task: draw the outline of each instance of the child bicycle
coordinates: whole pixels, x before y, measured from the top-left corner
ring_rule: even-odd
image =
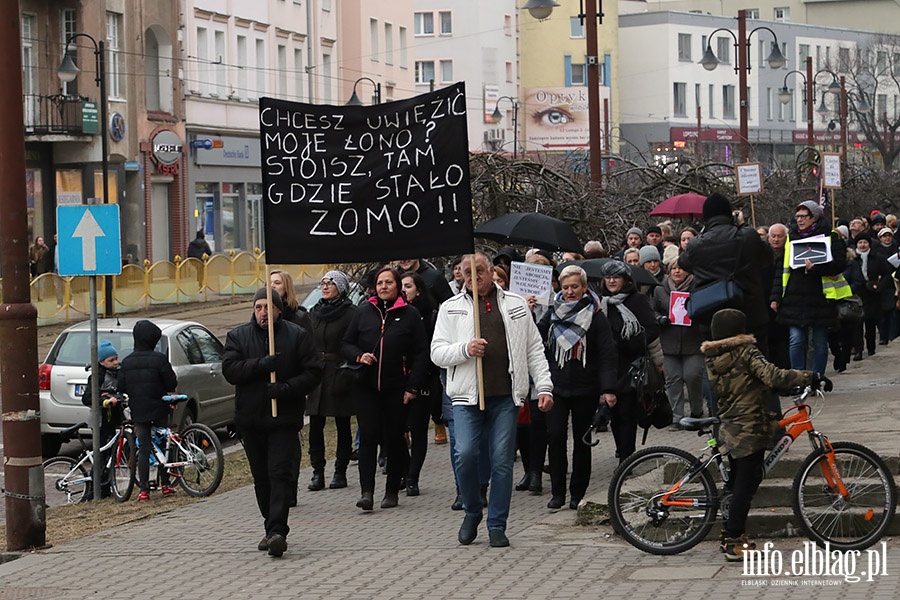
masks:
[[[157,465],[157,484],[159,477],[160,469],[165,469],[171,477],[175,478],[188,495],[195,497],[209,496],[216,490],[222,479],[224,471],[224,457],[222,448],[217,436],[209,427],[200,423],[193,423],[180,432],[176,432],[170,427],[152,427],[151,432],[151,441],[150,466]],[[163,397],[163,401],[173,403],[187,400],[187,395],[168,395]]]
[[[93,499],[93,450],[89,448],[79,430],[89,427],[87,423],[81,422],[59,433],[64,443],[76,436],[83,448],[77,459],[66,456],[56,456],[43,462],[45,485],[45,501],[48,506],[72,504]],[[123,403],[125,418],[111,439],[100,448],[101,456],[107,456],[103,471],[108,480],[102,482],[104,489],[108,484],[110,495],[120,502],[129,500],[134,487],[136,462],[134,433],[125,395],[118,395],[118,401]]]
[[[708,437],[707,447],[698,457],[675,447],[650,447],[635,453],[618,466],[609,485],[608,501],[613,527],[627,542],[648,553],[663,555],[677,554],[691,548],[707,537],[719,513],[727,521],[730,500],[729,471],[712,430],[719,418],[682,418],[684,428]],[[786,432],[765,458],[764,473],[768,474],[792,444],[805,431],[813,450],[803,461],[793,481],[792,490],[793,513],[803,533],[819,545],[841,550],[862,550],[877,542],[886,532],[894,515],[896,492],[892,474],[881,458],[871,450],[856,443],[832,442],[812,425],[807,399],[812,393],[821,398],[822,392],[808,387],[798,392],[779,425]],[[720,496],[708,466],[715,464],[726,487]]]

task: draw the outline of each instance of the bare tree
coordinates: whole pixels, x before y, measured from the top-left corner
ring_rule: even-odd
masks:
[[[839,49],[837,64],[827,65],[832,71],[846,76],[848,99],[848,110],[851,120],[857,124],[869,143],[879,152],[884,170],[891,170],[895,160],[900,153],[900,105],[900,36],[883,34],[877,37],[872,43],[860,46],[855,57],[851,57],[848,49]]]

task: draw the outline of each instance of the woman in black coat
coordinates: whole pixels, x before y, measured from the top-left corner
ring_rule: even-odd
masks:
[[[892,308],[894,286],[892,278],[892,268],[883,256],[873,250],[871,238],[862,234],[856,239],[856,252],[862,278],[862,285],[855,286],[854,293],[860,296],[863,305],[864,317],[863,323],[865,330],[864,336],[866,348],[869,356],[875,355],[876,346],[876,334],[878,330],[878,325],[885,308]],[[856,348],[857,358],[862,358],[862,344]],[[885,300],[885,287],[889,287],[889,296],[886,304]]]
[[[407,417],[408,403],[415,400],[426,380],[428,353],[425,330],[417,310],[406,302],[401,294],[401,276],[394,268],[383,267],[375,274],[375,295],[357,309],[342,342],[341,354],[343,359],[362,366],[359,370],[359,381],[355,382],[352,389],[360,435],[359,460],[360,484],[362,495],[356,505],[366,511],[373,508],[377,446],[383,439],[387,452],[387,479],[382,508],[397,507],[401,479],[409,459],[404,434]]]
[[[586,272],[579,266],[566,266],[561,273],[559,279],[561,289],[551,307],[537,325],[545,344],[545,350],[554,386],[554,405],[547,414],[548,446],[552,496],[547,506],[551,509],[561,508],[566,501],[567,447],[567,433],[570,413],[574,440],[572,454],[572,472],[569,488],[571,509],[576,509],[587,490],[591,473],[591,448],[581,441],[590,426],[600,398],[614,402],[617,373],[616,348],[607,318],[600,309],[600,298],[589,290]]]
[[[337,434],[337,444],[334,474],[329,489],[347,488],[346,472],[352,450],[351,418],[354,414],[352,398],[350,394],[351,382],[347,369],[338,369],[342,339],[354,315],[355,307],[348,297],[349,281],[346,275],[339,271],[328,271],[321,281],[322,299],[308,312],[312,336],[318,355],[323,362],[322,383],[307,397],[307,411],[310,419],[309,436],[309,452],[313,473],[308,489],[314,491],[324,489],[325,448],[324,429],[327,416],[334,418]]]
[[[632,387],[629,369],[635,359],[649,354],[655,367],[661,372],[663,368],[663,355],[659,339],[659,328],[648,297],[638,292],[631,275],[630,266],[618,261],[610,261],[604,265],[601,272],[604,277],[601,304],[601,309],[607,318],[617,347],[618,361],[617,378],[614,397],[605,401],[612,411],[610,423],[616,444],[616,454],[620,463],[634,452],[639,407],[636,393]]]

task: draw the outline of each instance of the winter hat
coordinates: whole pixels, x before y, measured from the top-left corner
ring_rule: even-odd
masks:
[[[342,271],[333,270],[325,273],[322,279],[329,279],[335,284],[341,296],[347,295],[350,286],[348,277]]]
[[[102,340],[98,346],[98,362],[101,362],[111,357],[119,355],[116,349],[110,341],[106,340]]]
[[[878,223],[885,224],[886,224],[886,219],[885,215],[879,212],[876,212],[871,218],[871,223],[874,224]]]
[[[893,236],[893,232],[890,228],[884,227],[878,233],[878,238],[880,238],[883,236],[887,235],[891,235],[892,238]]]
[[[731,217],[732,209],[729,199],[720,193],[716,192],[708,196],[704,202],[702,212],[702,217],[704,221],[709,221],[712,217],[719,216],[724,216]]]
[[[845,240],[850,238],[849,237],[849,230],[847,226],[845,225],[840,225],[836,228],[837,232],[838,230],[842,236]]]
[[[717,340],[737,336],[746,332],[746,316],[742,311],[728,308],[717,311],[712,317],[711,326],[712,339]]]
[[[639,251],[639,261],[642,266],[647,262],[652,261],[661,261],[660,255],[658,250],[655,246],[651,245],[646,245],[641,247]]]
[[[609,260],[603,264],[600,269],[600,273],[602,277],[610,277],[621,276],[628,279],[632,279],[630,266],[623,262],[618,260]]]
[[[511,262],[522,262],[523,260],[522,256],[517,252],[515,248],[511,246],[503,246],[499,251],[494,257],[492,261],[494,265],[498,264],[500,257],[505,257]]]
[[[648,227],[647,232],[648,234],[652,233],[656,233],[660,235],[662,235],[662,231],[660,227],[656,225],[651,225],[653,226]]]
[[[283,303],[279,293],[272,293],[272,304],[282,312],[284,310]],[[257,290],[254,296],[254,305],[257,300],[264,299],[267,297],[267,293],[266,288],[261,288]]]
[[[642,240],[644,236],[643,233],[641,229],[637,227],[632,227],[626,232],[625,239],[627,240],[628,236],[632,234],[637,234]]]
[[[674,245],[670,245],[665,248],[663,254],[663,258],[662,262],[666,267],[670,267],[673,262],[676,261],[679,255],[679,250],[678,246]]]
[[[823,215],[823,209],[816,201],[812,200],[807,200],[797,205],[796,209],[803,207],[809,210],[815,220],[819,220]]]

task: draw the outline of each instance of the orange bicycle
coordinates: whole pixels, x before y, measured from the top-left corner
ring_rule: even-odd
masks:
[[[708,436],[707,448],[698,457],[675,447],[651,447],[635,453],[616,468],[609,486],[608,502],[614,529],[635,547],[652,554],[669,555],[688,550],[706,538],[719,515],[726,520],[730,503],[729,472],[712,430],[719,418],[682,418],[684,428]],[[841,550],[862,550],[877,542],[887,531],[895,510],[896,492],[892,474],[882,459],[869,448],[850,442],[832,442],[812,425],[807,397],[823,394],[807,386],[794,397],[794,404],[779,423],[786,432],[765,458],[764,470],[767,475],[802,433],[807,433],[812,449],[799,468],[792,485],[792,507],[799,526],[808,537],[819,545]],[[726,490],[720,496],[709,467],[715,463]]]

